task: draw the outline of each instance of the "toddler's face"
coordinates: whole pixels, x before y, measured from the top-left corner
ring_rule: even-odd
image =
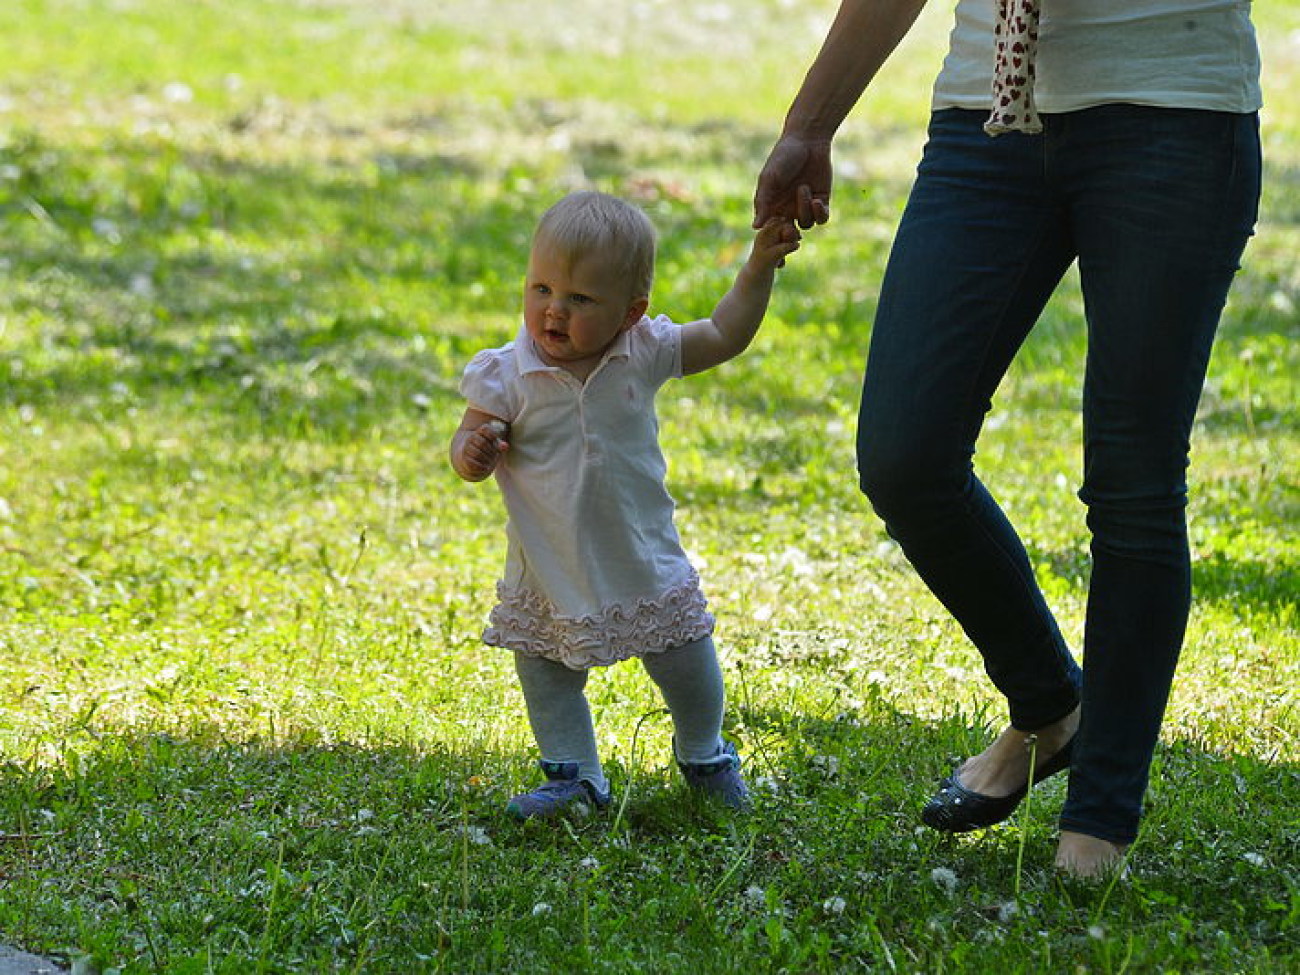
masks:
[[[573,369],[593,365],[621,333],[633,325],[644,312],[646,302],[634,300],[626,284],[600,255],[561,256],[545,246],[535,246],[531,255],[525,286],[524,316],[527,331],[547,364]]]

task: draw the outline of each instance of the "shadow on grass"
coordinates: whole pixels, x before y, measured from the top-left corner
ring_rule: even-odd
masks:
[[[490,173],[436,152],[387,155],[356,162],[259,163],[159,146],[146,138],[94,153],[51,146],[32,136],[4,150],[19,177],[0,185],[0,269],[9,283],[6,305],[23,327],[14,350],[25,361],[13,368],[0,394],[9,402],[71,409],[125,386],[148,400],[184,391],[206,409],[221,410],[253,401],[268,426],[298,429],[305,411],[316,429],[353,429],[419,397],[448,402],[461,368],[476,349],[513,337],[528,237],[541,206],[566,188],[562,180],[534,185],[522,174]],[[719,202],[672,198],[672,189],[638,173],[647,161],[625,158],[626,170],[595,178],[650,196],[664,231],[662,261],[687,267],[713,263],[722,244],[740,239],[736,222],[717,213]],[[811,269],[787,291],[822,317],[845,314],[843,299],[818,295],[817,272]],[[704,135],[729,146],[757,146],[769,136],[728,126],[724,137],[711,130]],[[773,410],[772,396],[755,387],[749,409]],[[848,340],[855,362],[866,344],[855,334]],[[811,395],[801,407],[811,412],[821,406]],[[742,212],[746,201],[728,201]]]
[[[1193,588],[1195,601],[1209,600],[1227,603],[1252,613],[1274,613],[1279,620],[1286,609],[1296,606],[1296,593],[1300,591],[1300,569],[1285,562],[1271,562],[1262,558],[1232,557],[1216,554],[1210,557],[1197,560],[1193,566]]]
[[[22,177],[6,182],[0,195],[0,259],[10,284],[7,305],[19,321],[36,323],[15,349],[25,364],[11,370],[0,396],[12,403],[71,408],[124,386],[149,399],[186,391],[206,411],[252,406],[268,431],[335,430],[346,436],[422,399],[452,409],[455,379],[474,350],[513,337],[518,284],[536,211],[563,186],[501,174],[435,151],[384,154],[347,162],[256,163],[210,153],[165,151],[146,138],[97,153],[56,148],[31,137],[4,150]],[[852,397],[869,338],[871,301],[830,285],[824,263],[800,268],[777,296],[817,329],[812,342],[828,360],[845,364],[845,395]],[[717,201],[675,200],[651,181],[657,220],[663,224],[662,262],[689,268],[713,262],[721,242],[737,239],[735,221],[719,214]],[[825,393],[747,381],[731,392],[736,407],[757,415],[815,415],[825,409]],[[1294,327],[1262,297],[1226,325],[1221,342],[1228,350],[1253,336]],[[770,134],[714,124],[678,135],[714,141],[745,158],[758,154]],[[607,175],[578,148],[574,164],[606,181],[636,185],[638,171],[655,160],[627,156]],[[906,187],[902,182],[887,194],[875,188],[870,208],[892,213]],[[867,294],[881,271],[886,241],[856,279]],[[1030,349],[1080,340],[1072,324],[1069,335],[1034,336]],[[1274,184],[1297,180],[1291,169],[1271,173]],[[1275,208],[1268,220],[1290,221],[1289,211]],[[1254,420],[1272,415],[1263,403]]]
[[[916,812],[939,776],[982,743],[961,716],[935,722],[920,721],[877,702],[868,715],[815,716],[741,707],[736,716],[758,802],[753,816],[737,819],[688,797],[670,770],[629,771],[611,762],[615,791],[630,795],[625,809],[562,824],[512,823],[500,810],[510,791],[532,780],[526,757],[479,746],[416,742],[227,743],[216,728],[191,736],[97,734],[95,746],[58,768],[0,770],[0,874],[5,890],[0,927],[10,939],[47,950],[72,946],[102,960],[170,971],[235,970],[254,962],[295,970],[340,965],[395,972],[432,963],[478,966],[542,955],[556,962],[573,943],[543,934],[550,924],[615,941],[627,911],[644,907],[684,938],[677,951],[743,930],[768,889],[782,901],[849,892],[884,924],[903,924],[895,915],[936,910],[935,867],[961,877],[971,924],[988,901],[1011,896],[1018,830],[1030,831],[1035,912],[1071,912],[1037,870],[1047,858],[1062,787],[1056,780],[1037,790],[1029,819],[970,837],[948,838],[917,829]],[[1187,919],[1232,931],[1247,952],[1285,948],[1285,920],[1300,911],[1300,888],[1285,869],[1298,852],[1292,812],[1300,801],[1300,769],[1244,756],[1217,756],[1180,741],[1160,752],[1139,861],[1142,879],[1118,897],[1149,926]],[[789,922],[811,933],[832,921],[816,911]],[[661,932],[638,935],[643,950],[665,951]],[[697,932],[701,909],[713,917]]]
[[[1247,551],[1230,554],[1215,552],[1195,558],[1192,564],[1192,587],[1194,604],[1204,602],[1225,603],[1236,607],[1244,613],[1277,615],[1296,605],[1295,593],[1300,590],[1300,570],[1280,557],[1270,558]],[[1086,590],[1091,563],[1085,540],[1077,548],[1043,551],[1030,546],[1031,556],[1036,564],[1046,566],[1052,575],[1067,580],[1081,592]],[[1277,523],[1287,522],[1287,518],[1279,517]]]

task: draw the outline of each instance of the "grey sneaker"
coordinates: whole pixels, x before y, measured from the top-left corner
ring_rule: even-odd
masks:
[[[724,740],[721,755],[716,759],[702,763],[688,763],[677,761],[688,786],[693,790],[716,800],[730,809],[741,812],[748,812],[752,807],[749,791],[740,772],[741,762],[734,744]]]
[[[593,808],[600,809],[610,805],[611,795],[607,792],[602,794],[588,781],[578,779],[578,762],[553,762],[542,760],[538,763],[548,780],[534,790],[513,797],[506,806],[507,813],[520,820],[555,817],[569,810],[585,815]]]

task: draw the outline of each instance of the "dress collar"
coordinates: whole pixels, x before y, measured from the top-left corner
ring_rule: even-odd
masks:
[[[521,326],[514,343],[515,352],[520,374],[555,370],[561,368],[550,365],[543,360],[537,350],[535,344],[527,332],[526,326]],[[619,334],[602,358],[596,369],[601,368],[609,359],[617,357],[630,358],[630,329]]]

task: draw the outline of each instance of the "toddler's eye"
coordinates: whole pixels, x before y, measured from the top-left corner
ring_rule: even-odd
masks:
[[[572,301],[577,304],[585,304],[590,303],[594,300],[589,296],[582,294],[574,294],[572,297]]]

